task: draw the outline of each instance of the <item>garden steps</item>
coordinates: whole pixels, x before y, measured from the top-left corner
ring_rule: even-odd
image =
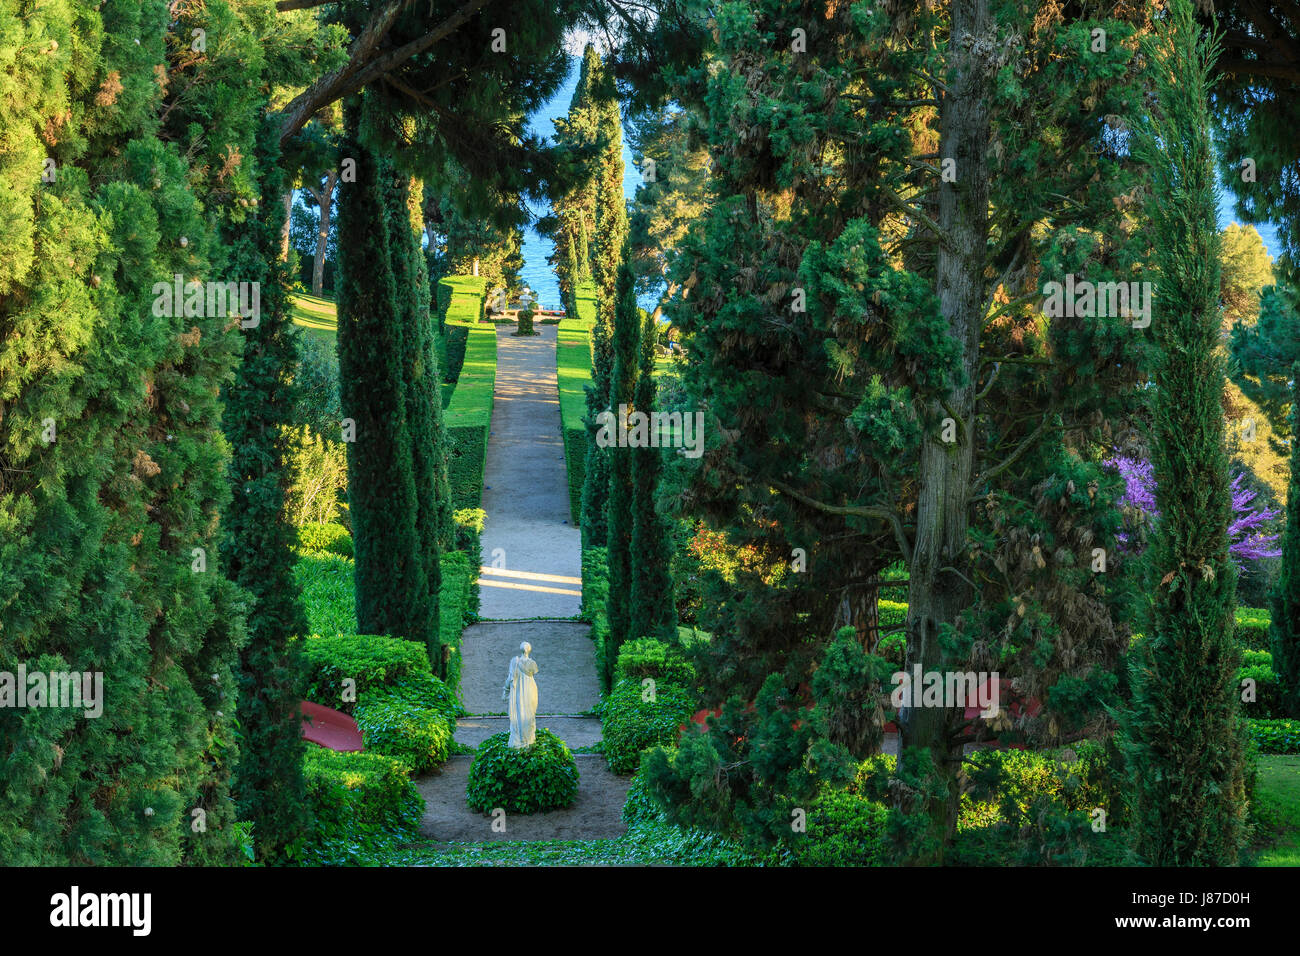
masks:
[[[599,718],[579,715],[539,715],[536,722],[538,729],[549,729],[568,745],[571,750],[594,745],[602,739],[602,730]],[[457,728],[454,738],[457,743],[472,747],[476,747],[489,737],[509,730],[508,716],[475,716],[462,718],[457,721]]]

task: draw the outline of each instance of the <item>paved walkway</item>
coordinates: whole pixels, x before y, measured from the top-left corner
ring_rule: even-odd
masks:
[[[497,326],[498,357],[491,432],[488,444],[482,505],[487,514],[482,539],[481,614],[484,619],[556,618],[573,617],[579,613],[581,592],[581,542],[579,529],[569,523],[569,506],[556,372],[556,325],[538,325],[539,336],[514,337],[512,325]]]
[[[588,625],[572,620],[581,608],[581,546],[579,529],[569,524],[569,507],[556,374],[556,326],[546,325],[533,337],[513,337],[513,326],[498,326],[498,363],[482,503],[487,515],[482,536],[481,615],[484,621],[466,628],[462,637],[461,697],[469,716],[458,720],[455,741],[472,748],[509,727],[502,692],[510,661],[525,640],[538,664],[538,727],[552,730],[573,749],[594,745],[602,739],[600,720],[584,716],[600,702],[600,687]],[[509,818],[505,834],[492,831],[492,819],[469,809],[464,798],[470,756],[458,756],[415,782],[427,805],[420,831],[425,839],[444,841],[599,839],[618,836],[627,830],[620,816],[631,779],[610,773],[603,756],[578,754],[579,788],[576,804],[562,811]]]

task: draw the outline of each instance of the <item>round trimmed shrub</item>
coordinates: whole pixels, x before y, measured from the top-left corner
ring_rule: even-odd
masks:
[[[696,708],[695,696],[685,689],[668,682],[656,682],[653,699],[646,700],[648,689],[640,682],[626,680],[619,682],[601,706],[602,728],[605,755],[610,769],[617,774],[635,773],[639,767],[642,751],[655,745],[676,746],[680,728],[689,721]]]
[[[832,790],[824,793],[808,812],[805,834],[791,841],[792,860],[799,866],[881,866],[890,863],[885,846],[885,832],[889,813],[885,806],[845,791]]]
[[[576,762],[567,745],[550,730],[538,728],[533,746],[519,749],[508,747],[509,733],[503,732],[492,736],[478,747],[468,773],[467,802],[472,809],[487,814],[500,807],[509,813],[529,814],[568,807],[576,799],[579,777]]]
[[[517,336],[531,336],[537,334],[534,329],[533,324],[533,311],[529,309],[524,309],[517,313],[517,329],[514,334]]]
[[[323,551],[350,558],[354,556],[352,537],[346,528],[336,523],[307,523],[297,529],[299,546],[305,550]]]

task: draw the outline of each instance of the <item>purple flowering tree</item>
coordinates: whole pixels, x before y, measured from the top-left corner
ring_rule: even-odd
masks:
[[[1126,530],[1117,535],[1121,544],[1139,552],[1145,547],[1145,540],[1159,515],[1155,499],[1156,485],[1151,462],[1116,455],[1104,463],[1117,471],[1125,481],[1126,490],[1116,502],[1125,515]],[[1260,529],[1281,514],[1279,510],[1270,508],[1260,509],[1251,507],[1258,493],[1242,486],[1245,475],[1238,472],[1231,484],[1231,501],[1234,517],[1229,527],[1230,554],[1240,571],[1245,563],[1280,556],[1281,550],[1274,546],[1281,534],[1264,534]]]

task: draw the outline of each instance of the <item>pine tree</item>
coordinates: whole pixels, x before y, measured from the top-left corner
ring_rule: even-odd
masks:
[[[404,376],[405,336],[393,264],[389,203],[385,201],[385,176],[392,172],[361,140],[362,102],[346,104],[342,156],[356,158],[356,182],[342,182],[339,213],[340,277],[338,339],[342,407],[346,423],[355,429],[354,440],[348,442],[348,495],[354,536],[356,609],[360,632],[401,637],[430,646],[437,629],[427,603],[428,585],[420,552],[419,507],[407,414]]]
[[[1133,655],[1131,704],[1126,723],[1125,745],[1131,777],[1132,827],[1136,848],[1151,865],[1225,865],[1235,861],[1242,836],[1245,807],[1241,721],[1234,679],[1241,659],[1233,638],[1236,571],[1229,557],[1230,500],[1222,402],[1223,361],[1217,347],[1220,330],[1220,238],[1216,226],[1216,187],[1207,103],[1215,46],[1202,39],[1189,0],[1176,0],[1146,50],[1153,65],[1155,104],[1135,130],[1135,155],[1151,165],[1153,203],[1149,227],[1160,278],[1152,324],[1161,353],[1156,379],[1153,463],[1161,520],[1156,527],[1150,566],[1151,617],[1145,639]]]
[[[1129,639],[1121,614],[1126,578],[1089,572],[1092,547],[1113,553],[1117,483],[1095,450],[1140,420],[1144,340],[1120,314],[1044,317],[1039,281],[1074,274],[1099,282],[1133,277],[1140,252],[1129,196],[1141,186],[1135,167],[1103,118],[1123,113],[1137,91],[1128,40],[1146,24],[1107,19],[1107,55],[1095,55],[1086,41],[1095,22],[1062,8],[1040,23],[1030,8],[969,2],[855,16],[844,7],[812,20],[774,0],[726,10],[702,65],[685,69],[674,93],[714,163],[712,200],[679,247],[668,277],[689,290],[671,306],[691,357],[682,372],[686,403],[706,415],[703,457],[670,466],[675,494],[748,564],[706,587],[708,646],[698,649],[697,672],[709,701],[737,700],[731,713],[651,786],[698,801],[727,766],[720,827],[763,841],[787,838],[789,810],[808,798],[805,771],[827,783],[876,739],[889,707],[872,660],[882,638],[878,612],[881,573],[898,561],[909,569],[907,655],[927,671],[998,671],[1048,707],[1018,729],[1026,740],[1049,743],[1067,727],[1097,726],[1119,693],[1114,668]],[[963,716],[956,708],[908,708],[891,829],[913,861],[939,861],[955,830]],[[1005,29],[1020,37],[1013,96],[1002,86],[1004,45],[977,39]],[[782,725],[778,714],[812,706],[825,710],[824,727]],[[773,135],[773,117],[799,116],[800,138]],[[853,627],[858,657],[837,643],[844,626]],[[812,680],[831,656],[837,680]],[[802,29],[801,51],[779,42]],[[939,46],[911,38],[948,36]]]
[[[609,462],[609,484],[607,498],[607,539],[609,578],[609,597],[607,607],[609,631],[605,644],[605,685],[611,685],[619,647],[629,639],[640,635],[631,634],[633,571],[632,540],[634,519],[633,496],[633,462],[635,457],[653,449],[626,447],[618,443],[604,449]],[[613,314],[613,368],[610,382],[609,403],[613,435],[620,438],[626,427],[626,414],[632,411],[636,395],[638,358],[640,349],[640,325],[630,262],[624,260],[618,269],[616,308]]]
[[[672,575],[670,569],[673,543],[668,522],[657,510],[656,499],[662,467],[662,451],[656,447],[633,448],[631,505],[632,511],[630,613],[628,632],[631,638],[651,637],[672,641],[676,636],[676,618]],[[656,383],[654,378],[655,362],[656,321],[653,315],[647,315],[641,331],[640,358],[635,389],[634,407],[648,416],[655,410]]]

